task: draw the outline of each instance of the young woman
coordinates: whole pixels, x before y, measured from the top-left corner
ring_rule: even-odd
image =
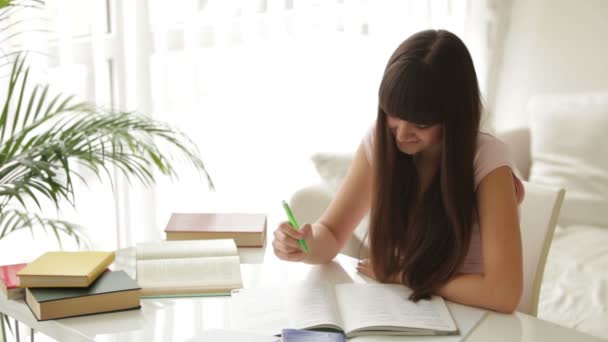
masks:
[[[319,220],[296,231],[285,221],[274,232],[273,248],[276,255],[283,260],[313,263],[328,263],[337,255],[365,214],[370,210],[369,243],[369,259],[359,261],[358,271],[382,282],[401,283],[414,290],[411,299],[415,300],[436,294],[455,302],[506,312],[514,311],[520,300],[523,285],[521,240],[517,207],[524,195],[523,185],[513,172],[506,146],[493,136],[479,132],[480,118],[482,110],[477,79],[471,57],[464,43],[451,32],[429,30],[415,34],[402,43],[389,59],[379,90],[379,105],[376,123],[363,139],[344,182],[332,202]],[[305,253],[300,249],[297,239],[307,240],[309,252]]]

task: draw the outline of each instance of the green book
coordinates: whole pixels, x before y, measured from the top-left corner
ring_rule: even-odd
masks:
[[[26,302],[38,320],[45,320],[101,313],[127,310],[140,308],[140,288],[136,281],[130,277],[123,271],[106,271],[96,281],[86,288],[26,288]]]

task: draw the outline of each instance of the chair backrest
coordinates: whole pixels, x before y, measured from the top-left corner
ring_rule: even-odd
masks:
[[[531,138],[529,128],[525,127],[513,129],[507,131],[499,132],[496,136],[508,146],[513,161],[521,176],[526,180],[529,178],[532,161],[531,154],[531,144],[530,146]]]
[[[546,260],[548,254],[560,209],[565,195],[565,190],[524,182],[526,193],[523,201],[520,206],[520,225],[522,240],[523,256],[524,290],[517,310],[536,317],[537,313],[539,296]]]

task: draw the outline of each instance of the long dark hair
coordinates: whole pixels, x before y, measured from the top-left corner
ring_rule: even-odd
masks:
[[[371,264],[380,282],[402,271],[402,282],[412,289],[411,300],[426,298],[453,277],[463,262],[469,247],[475,206],[473,161],[482,108],[478,83],[472,60],[466,46],[456,35],[444,30],[427,30],[415,34],[402,43],[390,57],[379,90],[379,104],[375,135],[373,170],[374,187],[369,230]],[[440,165],[428,188],[422,194],[413,156],[400,151],[387,124],[388,113],[409,122],[428,125],[440,123],[443,127]]]

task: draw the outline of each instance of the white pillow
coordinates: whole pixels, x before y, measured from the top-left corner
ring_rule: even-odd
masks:
[[[311,159],[323,182],[333,197],[343,182],[346,175],[354,158],[354,153],[337,153],[325,152],[312,155]],[[365,246],[366,241],[362,247],[362,242],[366,240],[369,223],[369,212],[359,223],[353,232],[353,236],[347,241],[346,245],[342,248],[341,253],[357,258],[368,257],[369,250]]]
[[[531,182],[551,185],[566,188],[566,194],[559,221],[560,225],[584,224],[608,226],[608,143],[606,139],[608,132],[608,91],[591,93],[539,95],[532,97],[528,105],[530,116],[532,166],[530,176]]]
[[[351,153],[334,153],[326,152],[324,153],[317,153],[312,156],[311,159],[316,169],[322,180],[328,187],[332,195],[336,193],[343,181],[355,155]]]

